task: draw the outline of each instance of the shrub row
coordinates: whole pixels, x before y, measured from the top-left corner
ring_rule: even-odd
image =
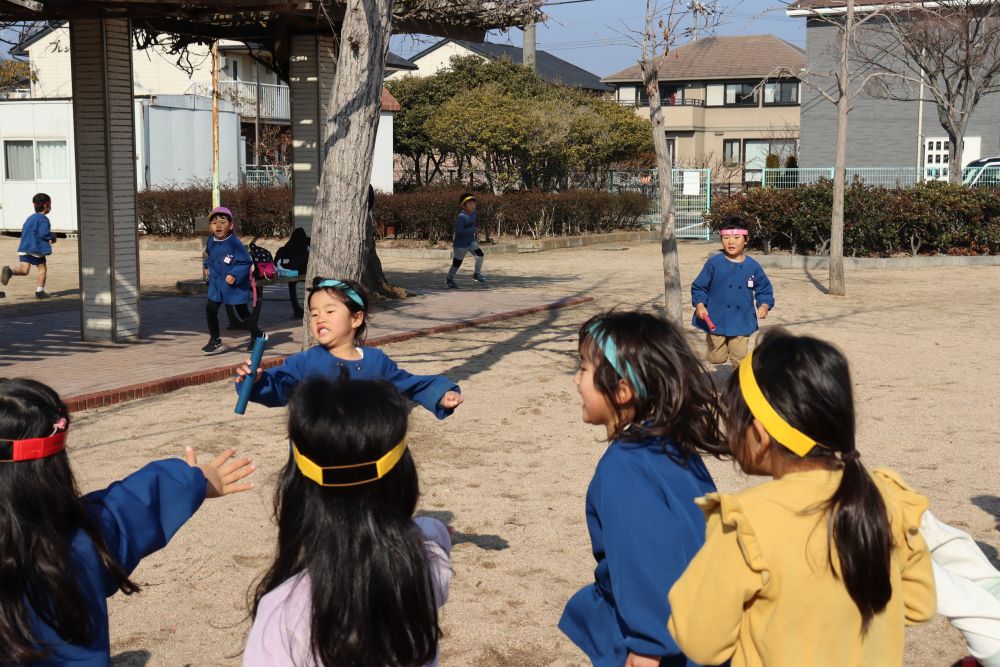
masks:
[[[970,188],[933,181],[904,189],[872,188],[855,181],[845,191],[844,253],[850,256],[891,256],[898,253],[993,254],[1000,252],[1000,191]],[[824,180],[815,184],[786,189],[754,189],[716,200],[712,205],[708,218],[709,226],[717,232],[726,216],[739,215],[747,219],[751,231],[750,244],[766,253],[779,248],[802,254],[824,254],[829,250],[832,201],[832,181]]]
[[[646,196],[631,193],[617,194],[594,190],[574,190],[560,193],[545,193],[534,191],[515,191],[499,196],[477,192],[478,208],[477,222],[481,234],[489,241],[497,237],[547,236],[605,232],[637,228],[648,207]],[[428,188],[396,194],[377,196],[373,214],[377,232],[381,235],[392,227],[397,237],[425,239],[432,243],[451,237],[463,190],[454,188]]]
[[[137,193],[138,221],[140,228],[148,234],[186,236],[196,233],[196,223],[204,223],[211,206],[211,188],[202,186],[191,186],[182,188],[154,188]],[[233,212],[238,224],[239,235],[249,239],[255,236],[272,237],[288,237],[292,230],[292,191],[291,187],[261,188],[241,186],[237,188],[222,188],[221,193],[221,203]]]

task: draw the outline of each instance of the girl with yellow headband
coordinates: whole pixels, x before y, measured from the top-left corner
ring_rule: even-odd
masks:
[[[411,667],[437,664],[437,647],[440,636],[437,611],[445,603],[451,577],[449,532],[441,522],[428,517],[413,518],[419,494],[417,472],[406,441],[408,407],[402,395],[387,382],[311,378],[298,385],[289,404],[288,430],[292,445],[289,461],[281,472],[274,497],[279,539],[274,561],[257,588],[253,599],[253,623],[244,655],[244,667],[304,667],[360,665]]]
[[[835,347],[817,339],[771,330],[731,377],[722,400],[733,456],[745,473],[771,477],[772,481],[735,495],[711,493],[698,501],[708,520],[706,543],[671,590],[669,631],[686,654],[699,663],[715,665],[730,661],[733,667],[824,665],[902,665],[905,625],[928,621],[935,613],[935,590],[930,553],[919,529],[928,502],[890,470],[866,470],[856,446],[852,383],[846,359]]]
[[[582,421],[601,427],[609,443],[596,468],[586,496],[586,518],[596,565],[593,582],[581,589],[568,601],[558,627],[599,667],[655,667],[691,664],[665,629],[670,610],[665,603],[667,592],[704,541],[705,520],[693,500],[716,489],[701,455],[719,456],[725,453],[718,428],[714,389],[709,375],[677,326],[648,313],[614,312],[594,317],[581,326],[579,342],[580,367],[575,380],[582,402]]]
[[[476,218],[477,202],[476,197],[471,193],[467,192],[462,194],[460,201],[461,209],[456,219],[453,241],[453,261],[447,276],[446,283],[449,288],[458,288],[455,277],[467,253],[473,253],[475,260],[473,279],[484,284],[486,280],[482,273],[484,254],[477,241],[477,225]]]

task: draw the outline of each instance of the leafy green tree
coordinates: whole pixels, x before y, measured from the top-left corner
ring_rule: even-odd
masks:
[[[426,123],[453,95],[453,91],[447,88],[444,76],[435,75],[426,77],[408,76],[386,82],[387,89],[399,103],[401,108],[394,116],[394,152],[411,161],[414,181],[417,185],[428,183],[441,173],[441,165],[449,155],[439,144],[432,141],[425,128]]]
[[[23,87],[25,83],[27,83],[33,80],[33,74],[28,63],[12,59],[0,59],[0,91],[8,91]]]

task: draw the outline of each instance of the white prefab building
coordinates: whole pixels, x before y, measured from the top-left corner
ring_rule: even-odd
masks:
[[[0,231],[20,231],[26,217],[32,213],[31,198],[36,192],[45,192],[54,199],[50,218],[54,231],[77,232],[76,182],[73,110],[71,100],[0,100]],[[135,99],[134,103],[136,184],[139,190],[154,187],[169,187],[195,183],[210,183],[212,174],[212,125],[210,100],[192,95],[169,95]],[[228,187],[239,183],[241,165],[241,145],[239,115],[229,103],[222,101],[220,105],[220,182]]]

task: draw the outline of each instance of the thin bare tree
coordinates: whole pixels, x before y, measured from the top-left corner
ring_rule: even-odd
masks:
[[[667,56],[682,39],[710,36],[720,22],[722,14],[715,3],[696,0],[670,0],[661,7],[656,0],[647,0],[644,26],[639,39],[627,34],[640,48],[639,64],[644,88],[647,94],[658,177],[658,192],[661,214],[661,246],[664,287],[664,307],[667,317],[677,323],[682,324],[683,305],[676,234],[676,216],[673,185],[673,157],[667,135],[667,126],[662,107],[658,81],[659,67]]]
[[[807,13],[808,17],[832,26],[836,30],[835,53],[829,54],[834,61],[828,69],[822,64],[814,68],[811,64],[797,73],[784,68],[775,71],[778,76],[796,77],[811,90],[837,108],[837,135],[835,151],[829,263],[828,294],[838,296],[846,295],[843,249],[844,225],[844,200],[846,177],[846,152],[849,114],[854,100],[866,90],[874,80],[892,75],[888,72],[861,66],[851,55],[857,51],[857,42],[861,38],[863,27],[881,15],[882,9],[865,12],[859,15],[855,9],[855,0],[846,0],[842,12],[829,12],[800,3],[796,8]]]
[[[935,103],[939,121],[949,139],[949,180],[956,184],[962,181],[964,141],[969,121],[983,96],[1000,90],[1000,3],[975,0],[952,0],[946,3],[901,3],[866,27],[865,38],[858,40],[856,57],[870,66],[896,76],[880,79],[872,93],[882,98],[917,102],[921,97],[921,82],[925,83],[923,97]]]

